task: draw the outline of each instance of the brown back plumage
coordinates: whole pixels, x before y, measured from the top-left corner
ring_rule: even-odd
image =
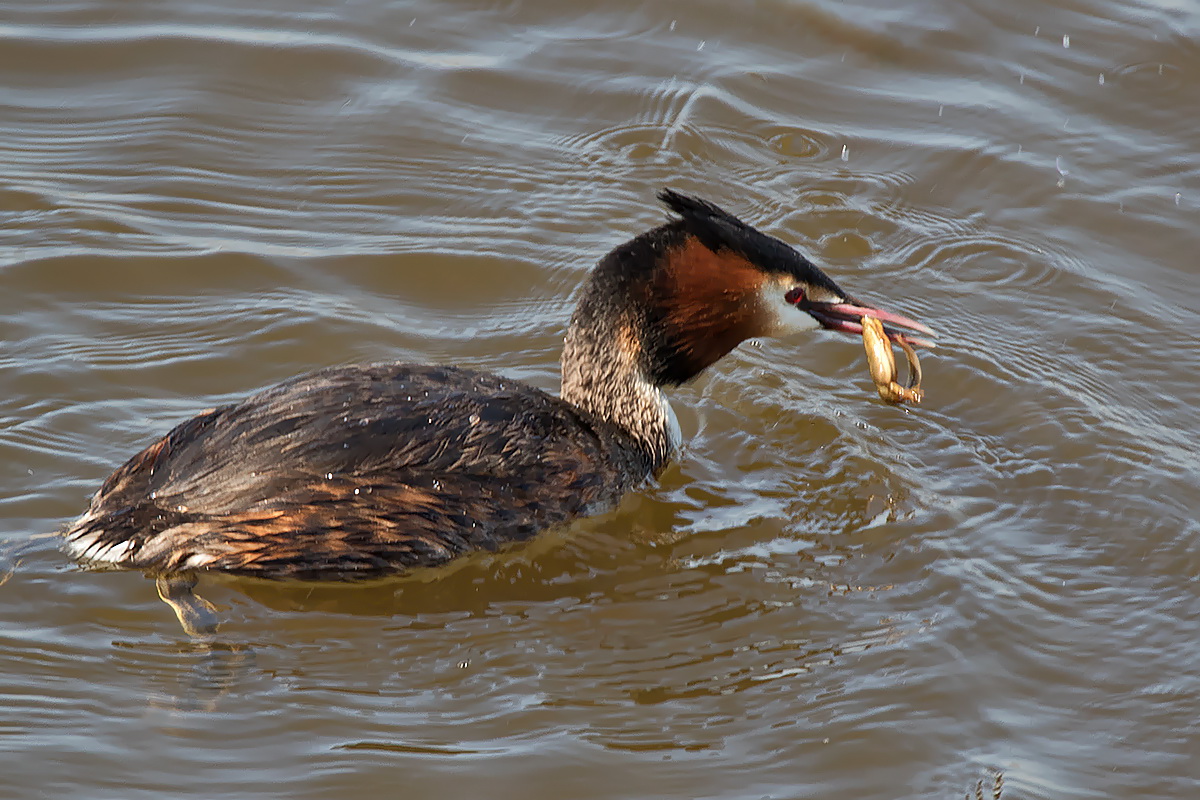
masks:
[[[611,503],[652,468],[625,433],[525,384],[458,368],[387,364],[323,370],[273,387],[239,404],[213,410],[186,422],[119,468],[98,492],[89,510],[68,533],[68,537],[93,542],[94,554],[109,546],[126,549],[123,565],[167,571],[197,567],[271,576],[370,575],[445,561],[464,552],[520,540]]]

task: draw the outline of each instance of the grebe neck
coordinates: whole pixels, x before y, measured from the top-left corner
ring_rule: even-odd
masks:
[[[744,287],[729,284],[743,260],[729,253],[714,254],[677,220],[646,232],[615,248],[596,265],[584,285],[563,344],[561,399],[626,430],[641,444],[655,470],[663,464],[680,442],[679,426],[663,390],[689,381],[752,333],[755,304],[746,302]]]
[[[802,258],[784,244],[763,235],[711,206],[666,192],[663,198],[684,216],[638,236],[607,254],[594,268],[584,286],[565,339],[562,361],[562,399],[626,430],[641,444],[655,469],[663,464],[679,442],[678,425],[662,389],[687,383],[747,339],[817,325],[810,316],[799,313],[787,298],[800,279],[791,271],[771,272],[750,258],[778,258],[777,250],[797,259]]]
[[[664,392],[648,378],[644,370],[640,338],[630,319],[582,319],[578,310],[565,338],[562,360],[561,398],[573,405],[627,431],[641,446],[653,472],[663,465],[681,441],[678,423]]]

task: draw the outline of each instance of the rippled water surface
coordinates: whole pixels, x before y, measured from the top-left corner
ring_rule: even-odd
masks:
[[[849,2],[663,0],[638,4],[225,0],[0,3],[0,529],[9,545],[66,525],[112,468],[186,416],[310,369],[344,362],[395,359],[463,363],[556,389],[558,349],[580,278],[607,249],[664,219],[652,196],[664,184],[704,195],[808,252],[853,292],[934,324],[943,346],[925,357],[927,402],[910,411],[876,401],[856,342],[828,334],[745,345],[674,399],[688,442],[674,467],[614,512],[508,551],[469,558],[449,569],[358,587],[203,578],[199,588],[226,620],[216,650],[190,641],[142,574],[80,571],[47,539],[36,539],[0,591],[0,797],[385,797],[956,798],[1003,775],[1003,798],[1182,798],[1196,795],[1200,666],[1200,524],[1197,231],[1200,203],[1200,18],[1190,3],[1101,0]]]

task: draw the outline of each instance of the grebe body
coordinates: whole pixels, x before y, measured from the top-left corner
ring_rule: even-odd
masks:
[[[440,563],[475,549],[491,549],[612,506],[624,494],[656,475],[678,445],[678,428],[663,391],[692,379],[747,338],[822,327],[858,334],[864,314],[898,327],[930,332],[911,319],[856,303],[812,263],[783,242],[758,231],[710,203],[667,190],[658,195],[677,217],[613,250],[592,270],[565,337],[560,398],[511,379],[455,367],[387,364],[334,367],[296,378],[184,422],[116,470],[96,493],[88,509],[63,535],[67,551],[82,561],[164,574],[207,569],[268,577],[339,578],[385,574]]]

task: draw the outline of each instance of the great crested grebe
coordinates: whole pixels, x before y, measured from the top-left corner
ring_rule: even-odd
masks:
[[[622,495],[658,473],[679,443],[679,429],[662,389],[687,382],[746,339],[819,327],[859,334],[863,315],[925,334],[930,330],[914,320],[857,303],[821,270],[787,244],[757,230],[708,202],[664,189],[657,197],[678,216],[614,249],[591,272],[565,336],[560,398],[511,379],[456,367],[390,363],[329,368],[289,380],[232,405],[207,411],[178,426],[116,470],[93,497],[87,511],[64,533],[67,552],[84,561],[169,575],[208,569],[267,577],[340,578],[377,575],[445,562],[469,551],[527,539],[543,529],[613,506]],[[905,335],[891,327],[886,334],[896,341]]]

